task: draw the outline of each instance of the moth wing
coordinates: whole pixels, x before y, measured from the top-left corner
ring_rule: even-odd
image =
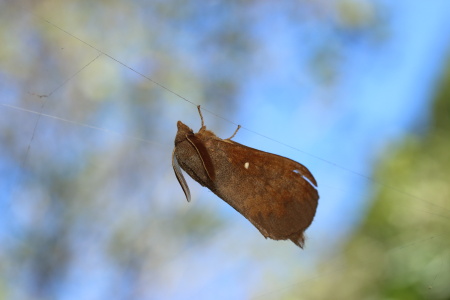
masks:
[[[172,165],[177,179],[184,192],[188,202],[190,202],[191,198],[190,191],[188,186],[183,175],[179,164],[176,157],[175,153],[175,149],[173,150],[172,159]]]
[[[216,173],[217,194],[249,220],[266,237],[277,240],[291,239],[295,243],[302,248],[304,241],[303,231],[311,224],[315,214],[319,198],[316,180],[306,167],[299,163],[284,157],[254,149],[228,140],[221,141],[210,141],[218,148],[218,154],[214,156],[224,172]],[[206,145],[212,148],[214,145]]]
[[[318,185],[314,177],[310,171],[303,165],[297,162],[285,157],[278,155],[266,152],[246,146],[242,144],[236,142],[234,141],[228,140],[226,141],[230,143],[241,147],[245,150],[251,150],[277,157],[282,159],[290,161],[296,164],[298,168],[296,173],[306,177],[313,185],[316,189]]]

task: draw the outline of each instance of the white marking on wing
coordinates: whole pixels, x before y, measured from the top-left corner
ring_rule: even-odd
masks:
[[[314,184],[311,180],[302,174],[299,170],[295,169],[294,171],[293,169],[293,172],[302,176],[302,178],[306,180],[310,185],[316,189],[317,189],[317,186],[315,185]]]

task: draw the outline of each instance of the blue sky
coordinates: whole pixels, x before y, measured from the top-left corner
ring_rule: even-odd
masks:
[[[293,37],[281,21],[277,29],[285,34],[276,37],[276,47],[270,47],[275,63],[271,68],[248,80],[248,87],[242,95],[238,114],[231,120],[245,127],[236,135],[235,140],[255,148],[289,157],[306,165],[314,174],[319,184],[320,198],[318,211],[315,221],[308,231],[307,249],[298,257],[299,253],[282,254],[301,266],[309,265],[319,253],[335,253],[365,214],[372,193],[379,186],[370,178],[377,159],[393,144],[401,141],[404,136],[413,133],[415,128],[425,126],[436,82],[443,68],[443,60],[449,48],[450,1],[415,2],[397,1],[388,5],[391,9],[390,40],[380,48],[362,53],[355,50],[354,56],[349,59],[338,90],[327,92],[320,90],[309,81],[307,76],[294,68],[296,56],[292,52]],[[208,290],[203,287],[192,294],[206,298],[213,294],[219,299],[244,298],[249,296],[247,288],[237,283],[253,278],[256,282],[259,275],[274,272],[279,266],[264,265],[252,272],[239,268],[246,263],[242,262],[235,268],[228,271],[207,284]],[[294,284],[286,274],[293,271],[287,269],[280,272],[279,280],[286,279],[285,284],[277,282],[249,295],[259,295],[285,289]],[[231,229],[233,237],[238,229],[241,239],[244,234],[255,234],[242,228],[240,223]],[[240,217],[231,209],[224,209],[223,213],[238,223]],[[227,131],[217,133],[222,137],[226,137],[234,131],[234,125],[229,124]],[[199,198],[212,196],[206,189],[199,189]],[[184,291],[179,291],[175,298],[185,299]],[[213,116],[205,113],[206,125]],[[268,295],[268,299],[276,298],[276,292]],[[223,290],[224,285],[237,288]],[[273,39],[268,39],[267,44],[275,43]],[[263,135],[281,143],[275,142],[259,135]],[[258,133],[248,132],[245,128]]]
[[[425,126],[428,115],[436,80],[441,73],[450,38],[446,28],[450,28],[450,1],[416,2],[396,1],[392,11],[391,36],[387,44],[372,52],[358,53],[349,61],[343,77],[344,81],[330,103],[322,99],[323,93],[286,76],[279,80],[273,78],[284,71],[292,69],[293,57],[286,49],[277,54],[278,69],[262,74],[260,78],[254,78],[248,92],[244,96],[246,101],[238,117],[250,129],[305,152],[300,152],[251,134],[244,138],[247,144],[287,156],[303,163],[311,168],[321,186],[328,186],[343,191],[337,193],[333,190],[321,189],[321,206],[329,206],[321,216],[315,227],[340,226],[344,228],[362,217],[364,209],[369,199],[365,197],[374,183],[334,165],[338,165],[370,178],[374,161],[390,144],[398,141],[416,126]],[[301,104],[297,108],[289,99],[296,98]],[[353,212],[342,219],[341,211]],[[269,115],[272,121],[265,122],[264,117]],[[285,36],[287,46],[292,42]],[[311,92],[305,96],[305,89]],[[282,49],[290,48],[277,45]],[[284,41],[278,37],[277,42]],[[235,139],[241,141],[239,135]]]
[[[239,299],[271,293],[268,298],[277,298],[277,292],[293,284],[290,274],[295,272],[298,265],[313,271],[315,261],[324,253],[337,253],[340,245],[363,217],[372,191],[378,187],[369,177],[378,158],[393,143],[399,141],[416,126],[425,126],[436,79],[441,74],[443,60],[450,43],[450,1],[405,1],[385,4],[391,8],[390,39],[380,48],[355,48],[347,58],[337,86],[325,91],[309,79],[308,71],[298,68],[305,58],[295,48],[295,33],[281,16],[261,26],[259,34],[266,46],[264,55],[270,58],[270,65],[252,78],[248,78],[241,95],[236,115],[224,117],[244,126],[234,140],[252,147],[289,157],[306,165],[317,179],[321,196],[317,217],[308,232],[307,248],[302,253],[289,242],[266,242],[246,220],[225,204],[214,207],[229,219],[228,227],[206,245],[192,245],[192,249],[180,249],[180,255],[167,263],[167,274],[174,274],[173,285],[178,288],[163,287],[154,294],[156,298],[184,299],[189,298]],[[210,192],[189,180],[195,199],[190,205],[207,205],[212,201],[221,201]],[[65,298],[97,298],[106,287],[99,284],[83,290],[64,291]],[[96,282],[120,280],[119,276],[107,267],[105,261],[88,276]],[[89,262],[79,262],[80,269],[74,269],[71,274],[77,287],[86,283],[82,272]],[[110,116],[105,118],[113,121],[104,125],[113,131],[127,128]],[[196,130],[200,124],[194,105],[185,105],[191,108],[193,123],[185,123]],[[235,125],[227,124],[216,134],[227,138],[235,129]],[[268,252],[279,259],[280,255],[286,264],[279,264],[280,260],[268,261],[257,261]],[[166,117],[175,133],[175,118],[184,120],[187,110],[184,116],[172,115]],[[276,279],[261,290],[260,281],[273,275]],[[180,202],[184,197],[173,175],[173,189],[179,189]],[[206,125],[210,124],[214,116],[204,112]],[[172,146],[172,135],[162,142]],[[245,241],[243,245],[229,244],[240,240]],[[195,99],[177,91],[195,103]],[[109,60],[102,58],[105,64],[112,64]],[[106,109],[103,113],[115,115]],[[237,249],[244,245],[249,249]],[[0,237],[5,233],[0,230]]]
[[[377,184],[342,168],[370,177],[378,157],[394,143],[400,142],[404,135],[411,134],[415,128],[425,126],[436,82],[443,68],[443,58],[448,53],[450,38],[450,1],[420,2],[396,1],[392,13],[392,35],[389,42],[377,52],[366,53],[361,57],[356,52],[354,60],[348,62],[350,67],[346,69],[345,80],[331,101],[320,101],[323,92],[282,75],[280,80],[273,79],[277,74],[290,69],[293,64],[291,55],[286,55],[286,50],[277,56],[279,69],[252,79],[252,84],[244,97],[246,101],[235,121],[252,130],[300,150],[294,150],[261,137],[240,132],[235,139],[257,148],[287,156],[304,164],[312,171],[318,181],[321,198],[315,222],[307,232],[309,247],[315,248],[317,252],[334,253],[363,217],[369,203],[371,192],[377,189]],[[300,100],[299,106],[290,103],[289,98]],[[282,286],[276,285],[267,288],[268,292]],[[265,122],[265,116],[270,116],[270,122]]]

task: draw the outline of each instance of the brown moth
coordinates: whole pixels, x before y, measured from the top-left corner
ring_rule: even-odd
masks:
[[[190,201],[190,191],[181,171],[180,167],[196,181],[206,187],[248,219],[261,233],[264,237],[276,240],[284,240],[289,239],[302,248],[304,244],[304,232],[311,224],[315,215],[319,197],[316,180],[306,167],[301,164],[287,158],[248,147],[231,140],[239,130],[240,125],[230,138],[222,139],[216,136],[213,132],[206,129],[199,105],[198,108],[202,125],[199,131],[195,133],[187,126],[180,121],[176,122],[178,129],[175,139],[175,146],[172,157],[172,164],[177,178],[185,194],[188,201]]]

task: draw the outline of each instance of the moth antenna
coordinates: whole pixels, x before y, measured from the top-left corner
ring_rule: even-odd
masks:
[[[237,128],[235,131],[232,136],[226,139],[226,140],[230,140],[236,135],[238,131],[241,127],[239,124]]]
[[[201,111],[200,105],[197,106],[198,110],[201,120],[201,127],[204,127],[204,121]]]

